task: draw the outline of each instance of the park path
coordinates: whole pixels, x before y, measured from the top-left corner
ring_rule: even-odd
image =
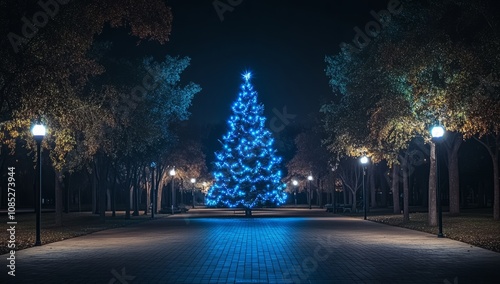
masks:
[[[227,211],[190,210],[191,214],[178,215],[126,227],[107,230],[84,236],[23,250],[16,253],[16,277],[8,276],[5,267],[0,279],[1,283],[241,283],[458,283],[500,283],[500,254],[449,239],[439,239],[429,234],[352,218],[328,215],[322,211],[302,209],[268,212],[256,212],[252,219]],[[2,255],[3,263],[8,255]]]

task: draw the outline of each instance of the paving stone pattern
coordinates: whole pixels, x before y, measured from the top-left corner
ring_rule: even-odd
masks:
[[[204,219],[203,212],[193,210],[192,214],[179,215],[127,227],[102,231],[85,236],[23,250],[16,253],[16,277],[8,277],[6,268],[0,277],[0,283],[214,283],[451,283],[500,283],[500,254],[448,239],[439,239],[433,235],[356,219],[320,213],[308,216],[297,211],[287,217],[286,212],[263,217],[256,213],[251,219],[233,213]],[[3,263],[8,255],[2,255]]]

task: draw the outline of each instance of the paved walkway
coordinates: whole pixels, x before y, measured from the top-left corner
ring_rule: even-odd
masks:
[[[448,239],[439,239],[432,235],[357,219],[329,215],[320,210],[303,210],[271,212],[255,212],[254,218],[247,218],[229,211],[192,210],[190,214],[178,215],[137,225],[98,232],[85,236],[20,251],[16,253],[16,278],[8,276],[5,266],[7,255],[1,255],[4,271],[0,277],[0,283],[244,283],[454,283],[500,283],[500,254]],[[212,218],[200,218],[206,215]],[[290,217],[272,215],[297,216]]]

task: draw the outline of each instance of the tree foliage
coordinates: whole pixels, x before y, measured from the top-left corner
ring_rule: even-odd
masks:
[[[418,136],[430,142],[429,131],[432,125],[441,124],[449,131],[468,137],[475,135],[495,135],[498,131],[498,92],[491,92],[495,76],[498,64],[498,19],[491,12],[491,1],[458,1],[405,2],[401,14],[395,16],[369,44],[359,52],[344,46],[337,55],[326,57],[327,68],[326,73],[330,80],[330,84],[337,97],[333,102],[322,107],[325,117],[324,125],[328,136],[325,143],[330,151],[354,157],[366,152],[376,161],[385,160],[390,164],[399,162],[400,152],[407,150],[410,142]],[[451,145],[450,155],[458,151],[461,139],[452,139],[456,145]],[[489,91],[485,93],[484,82],[488,82]],[[450,180],[459,180],[452,176],[455,172],[450,170]],[[500,203],[495,196],[495,204]]]
[[[153,40],[165,44],[170,33],[172,16],[169,8],[161,1],[108,1],[103,5],[102,1],[72,1],[64,5],[58,5],[57,12],[54,7],[52,15],[44,25],[24,27],[25,19],[35,21],[24,15],[33,15],[43,9],[34,1],[17,1],[4,4],[1,29],[2,36],[0,54],[1,65],[0,76],[1,141],[9,145],[11,150],[15,149],[15,142],[25,140],[32,144],[29,129],[34,121],[40,121],[47,125],[48,133],[45,139],[44,147],[50,149],[53,164],[58,169],[71,169],[96,153],[98,149],[109,147],[109,142],[101,138],[116,124],[112,114],[103,104],[104,97],[109,94],[109,90],[88,90],[89,80],[107,71],[90,52],[96,35],[100,34],[107,24],[112,28],[128,27],[131,35],[141,40]],[[9,39],[8,34],[15,34],[26,39],[14,45]]]
[[[319,132],[312,130],[300,133],[295,139],[296,153],[294,157],[287,163],[288,174],[284,181],[289,184],[293,180],[297,180],[299,188],[304,188],[307,184],[307,178],[310,174],[317,179],[322,177],[329,172],[329,154],[321,144],[321,137]],[[289,191],[294,190],[293,186],[288,186]]]

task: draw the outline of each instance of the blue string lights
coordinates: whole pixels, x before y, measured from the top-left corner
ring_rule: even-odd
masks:
[[[241,85],[241,91],[232,106],[232,114],[228,122],[229,129],[227,134],[223,137],[222,149],[216,153],[215,170],[214,174],[215,182],[207,193],[207,206],[250,208],[264,206],[278,206],[286,202],[285,184],[281,183],[282,174],[280,170],[281,157],[276,156],[272,134],[265,128],[264,106],[257,103],[257,93],[250,82],[252,75],[249,71],[242,75],[245,82]]]

